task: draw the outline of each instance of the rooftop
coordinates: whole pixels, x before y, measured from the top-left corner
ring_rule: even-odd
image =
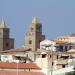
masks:
[[[27,48],[22,47],[13,49],[7,50],[2,51],[4,50],[0,51],[0,53],[12,53],[21,52],[25,52],[31,50],[28,48]]]
[[[35,63],[12,63],[4,62],[0,62],[0,68],[7,69],[16,69],[17,68],[17,64],[18,64],[18,69],[40,69]]]
[[[46,75],[44,73],[40,72],[30,72],[22,71],[18,71],[18,75]],[[17,75],[17,71],[4,70],[0,70],[0,75]]]

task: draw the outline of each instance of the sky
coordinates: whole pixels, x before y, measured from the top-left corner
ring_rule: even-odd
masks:
[[[2,20],[2,18],[5,22],[8,28],[10,28],[10,36],[11,38],[15,38],[15,47],[19,47],[24,44],[25,40],[25,38],[24,38],[26,33],[28,30],[28,28],[34,16],[35,16],[39,19],[42,24],[43,30],[43,34],[47,35],[46,36],[46,39],[53,39],[57,37],[57,36],[64,35],[68,34],[75,33],[75,0],[0,0],[0,20]]]

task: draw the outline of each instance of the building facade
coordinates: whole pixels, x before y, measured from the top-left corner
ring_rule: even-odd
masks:
[[[36,17],[34,17],[31,24],[30,23],[29,31],[26,33],[25,38],[25,46],[29,47],[32,51],[36,51],[39,47],[40,49],[40,42],[44,40],[45,39],[45,35],[42,35],[42,25]]]
[[[40,49],[43,50],[51,50],[56,51],[56,47],[54,46],[56,46],[56,42],[53,42],[55,41],[45,39],[45,40],[40,42]]]
[[[7,28],[5,22],[2,20],[0,23],[0,50],[10,50],[8,49],[14,48],[14,39],[9,37],[9,28]]]
[[[75,46],[75,44],[73,43],[66,42],[56,41],[56,47],[57,51],[63,51],[61,52],[68,51],[69,51],[69,50],[74,48]]]

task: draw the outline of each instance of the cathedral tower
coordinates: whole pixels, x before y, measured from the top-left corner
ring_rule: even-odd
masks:
[[[0,23],[0,50],[7,50],[13,48],[14,48],[14,39],[10,38],[9,37],[9,28],[7,28],[5,22],[2,20]]]
[[[45,39],[45,35],[42,35],[42,25],[36,17],[34,17],[29,27],[29,31],[26,33],[25,40],[25,46],[26,46],[32,50],[32,51],[36,51],[39,47],[40,49],[40,42],[44,40]]]

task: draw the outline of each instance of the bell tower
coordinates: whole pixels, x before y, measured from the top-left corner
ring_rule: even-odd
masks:
[[[3,19],[0,23],[0,50],[7,50],[13,48],[14,48],[14,39],[10,38],[9,35],[9,28],[7,28],[5,23]]]
[[[32,51],[36,51],[39,47],[40,49],[40,42],[44,40],[45,39],[45,35],[42,35],[42,25],[38,19],[39,18],[34,17],[29,27],[29,31],[26,33],[25,38],[25,46],[29,47]]]

